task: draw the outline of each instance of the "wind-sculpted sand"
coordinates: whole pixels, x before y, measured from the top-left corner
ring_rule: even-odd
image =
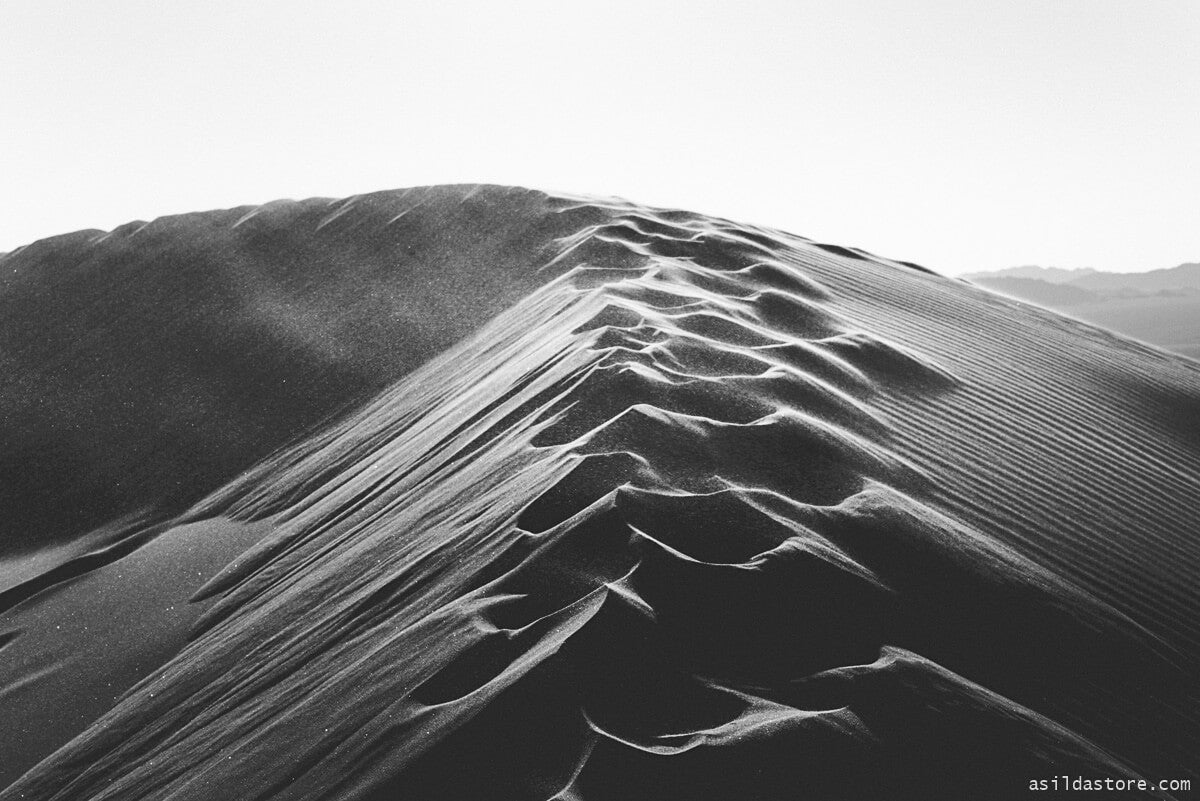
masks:
[[[215,293],[242,311],[216,314],[203,291],[184,300],[192,320],[169,345],[154,340],[155,297],[179,275],[146,254],[136,280],[148,300],[106,330],[141,332],[150,365],[102,402],[147,404],[138,433],[112,429],[84,399],[87,441],[125,449],[87,474],[96,485],[121,484],[124,460],[138,478],[67,527],[57,509],[89,486],[34,478],[10,516],[44,525],[16,544],[0,668],[8,732],[8,799],[524,799],[528,800],[1026,798],[1030,779],[1057,776],[1200,778],[1200,365],[898,261],[695,214],[491,187],[449,187],[160,220],[161,246],[211,254]],[[110,242],[35,244],[0,263],[38,258],[69,294],[88,255]],[[198,412],[188,437],[161,438],[182,420],[180,375],[215,398],[259,367],[271,378]],[[85,332],[116,366],[125,365],[124,335]],[[288,251],[247,249],[257,214]],[[72,443],[51,418],[75,409],[69,402],[27,414]],[[192,335],[207,355],[203,376],[179,346]],[[92,380],[39,362],[37,381]],[[317,431],[309,428],[347,402],[361,406]],[[140,253],[133,234],[115,233],[121,254]],[[194,452],[231,453],[196,470]],[[195,495],[168,493],[161,486],[186,479]],[[229,320],[248,353],[220,336]],[[254,420],[265,420],[250,443],[237,435]],[[299,437],[235,478],[236,470]]]

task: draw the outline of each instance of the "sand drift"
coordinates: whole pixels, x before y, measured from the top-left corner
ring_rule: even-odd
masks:
[[[179,217],[41,242],[0,258],[0,306],[13,312],[0,326],[7,486],[0,657],[2,799],[508,799],[512,800],[1027,798],[1031,780],[1053,777],[1200,778],[1200,364],[897,261],[696,214],[496,187],[441,187]]]

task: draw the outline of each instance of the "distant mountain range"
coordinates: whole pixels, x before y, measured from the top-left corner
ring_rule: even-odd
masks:
[[[1044,267],[1033,265],[1028,265],[993,271],[983,271],[970,274],[970,278],[1010,278],[1038,280],[1050,283],[1069,283],[1084,276],[1093,275],[1099,272],[1091,268],[1083,268],[1069,269],[1053,267]]]
[[[1089,268],[1067,269],[1053,267],[1023,266],[994,271],[968,274],[965,279],[992,290],[1068,314],[1122,333],[1200,359],[1200,263],[1185,263],[1175,267],[1139,273],[1119,273],[1100,271]]]

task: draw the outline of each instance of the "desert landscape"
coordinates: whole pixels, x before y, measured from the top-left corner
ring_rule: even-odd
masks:
[[[1063,313],[1194,358],[1200,358],[1200,263],[1186,263],[1171,268],[1129,273],[1117,273],[1086,269],[1068,270],[1030,266],[997,271],[967,274],[963,277],[977,284]]]
[[[199,212],[42,239],[0,258],[0,689],[0,800],[284,799],[568,801],[1048,798],[1074,780],[1121,780],[1121,797],[1188,799],[1200,778],[1200,367],[1193,344],[1115,333],[1117,310],[1095,325],[927,268],[757,225],[618,200],[471,183]]]

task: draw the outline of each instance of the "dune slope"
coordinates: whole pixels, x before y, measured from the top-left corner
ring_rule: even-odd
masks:
[[[551,200],[540,192],[496,187],[429,187],[336,200],[318,199],[177,216],[128,224],[111,232],[85,231],[41,241],[0,257],[0,367],[9,378],[0,389],[0,559],[72,542],[120,517],[177,513],[328,416],[365,401],[544,282],[528,268],[541,246],[599,218],[588,207],[553,214]]]
[[[417,352],[430,358],[341,420],[266,459],[144,537],[150,543],[105,565],[113,571],[153,546],[206,537],[238,551],[221,570],[210,551],[191,585],[190,637],[164,624],[165,652],[121,680],[138,682],[89,724],[59,723],[63,744],[0,795],[6,799],[613,799],[761,799],[822,798],[1025,798],[1030,780],[1055,776],[1200,778],[1200,540],[1200,365],[909,265],[768,230],[683,212],[489,189],[428,190],[450,209],[456,194],[491,198],[491,218],[521,219],[520,236],[500,237],[451,218],[454,234],[399,285],[441,306],[400,312],[459,320]],[[61,590],[23,598],[12,610],[25,630],[0,655],[40,636],[34,616],[49,603],[84,605]],[[371,296],[337,319],[367,327],[388,301]],[[439,258],[487,265],[458,269],[459,285],[440,286]],[[312,423],[301,414],[278,422],[284,434]],[[463,281],[480,297],[458,303]],[[388,348],[410,332],[389,329]]]

